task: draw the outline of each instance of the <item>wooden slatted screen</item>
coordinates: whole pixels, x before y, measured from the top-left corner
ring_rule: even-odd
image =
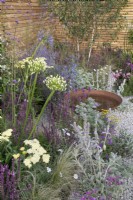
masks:
[[[46,7],[42,7],[39,3],[38,0],[3,0],[0,4],[1,13],[0,16],[0,34],[6,36],[4,37],[9,38],[12,40],[16,40],[18,45],[24,52],[27,48],[28,50],[32,45],[36,43],[37,39],[37,35],[39,31],[44,30],[44,32],[48,32],[52,34],[55,38],[62,42],[66,42],[75,44],[74,42],[75,40],[69,35],[68,31],[61,23],[58,19],[59,18],[54,18],[53,19],[52,14],[48,13]],[[95,48],[100,45],[104,42],[111,43],[113,48],[114,47],[124,48],[125,40],[125,39],[127,35],[127,31],[130,26],[131,29],[131,22],[133,19],[133,0],[129,0],[128,5],[124,8],[122,12],[126,19],[125,22],[125,28],[120,32],[118,36],[114,41],[107,35],[107,31],[104,29],[100,31],[100,36],[98,40],[96,40],[95,45],[94,43]],[[84,41],[80,45],[80,49],[82,50],[86,48],[88,44],[88,43]]]

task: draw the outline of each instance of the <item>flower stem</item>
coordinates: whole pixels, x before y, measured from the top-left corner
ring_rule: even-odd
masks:
[[[37,52],[37,51],[43,43],[45,41],[43,40],[47,40],[46,39],[44,36],[40,42],[39,42],[34,51],[32,54],[31,58],[33,59]]]
[[[43,106],[41,111],[36,121],[36,122],[33,127],[32,130],[29,135],[28,139],[30,139],[32,136],[35,130],[37,125],[38,125],[38,121],[39,122],[42,115],[46,107],[51,99],[55,92],[54,90],[52,91],[51,92]]]
[[[23,131],[24,133],[24,129],[26,125],[28,119],[29,113],[30,112],[33,99],[35,90],[36,83],[38,75],[38,73],[36,73],[35,76],[34,81],[32,86],[33,86],[31,93],[30,92],[29,90],[28,101],[28,105],[26,111],[26,115],[23,127]],[[23,133],[22,134],[23,136]]]

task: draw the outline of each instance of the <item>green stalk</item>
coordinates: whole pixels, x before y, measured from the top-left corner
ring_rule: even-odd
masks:
[[[25,171],[28,173],[32,176],[33,180],[33,184],[32,193],[32,200],[36,199],[35,198],[35,194],[36,184],[36,177],[29,171]]]
[[[30,133],[28,139],[30,139],[33,134],[35,130],[37,125],[38,125],[38,121],[39,122],[42,115],[43,114],[46,107],[51,99],[55,92],[54,90],[52,91],[51,92],[43,106],[43,107],[34,125],[31,132]]]
[[[15,48],[15,40],[14,40],[13,47],[12,62],[12,67],[11,65],[12,73],[12,78],[11,89],[12,103],[12,123],[14,128],[16,124],[16,115],[15,117],[16,113],[16,109],[15,100],[16,94],[15,89],[15,85],[13,85],[13,81],[16,77],[16,72],[14,68],[15,62],[13,61],[16,61]],[[15,38],[16,34],[17,26],[16,24],[14,35],[14,39]]]
[[[44,40],[45,39],[47,38],[43,38],[36,47],[31,57],[33,59],[36,54],[37,51],[42,44],[43,44]]]
[[[13,80],[15,76],[14,75],[14,64],[13,66],[14,62],[12,60],[12,71],[11,84],[11,91],[12,105],[12,123],[14,128],[15,124],[15,89],[13,84]]]
[[[28,119],[29,113],[30,112],[33,99],[35,90],[36,83],[38,75],[38,73],[36,73],[35,76],[32,89],[31,94],[29,91],[28,100],[28,108],[26,110],[26,115],[23,127],[22,136],[20,138],[22,137],[24,133],[24,129],[26,125]]]

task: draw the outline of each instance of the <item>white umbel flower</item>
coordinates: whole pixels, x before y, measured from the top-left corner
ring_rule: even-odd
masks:
[[[54,77],[55,76],[51,75],[47,77],[45,81],[43,81],[50,90],[55,91],[65,91],[67,86],[66,82],[63,77],[61,77],[58,75]]]
[[[43,57],[40,57],[33,59],[30,57],[25,58],[27,59],[23,59],[23,60],[18,62],[15,66],[17,68],[24,69],[28,69],[28,71],[30,74],[39,73],[42,71],[45,71],[47,67],[48,68],[53,68],[52,66],[48,66],[45,60],[47,59]]]

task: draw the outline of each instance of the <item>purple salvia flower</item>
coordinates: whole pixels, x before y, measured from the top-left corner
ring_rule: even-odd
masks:
[[[1,186],[0,191],[2,198],[3,199],[10,198],[8,199],[15,200],[19,200],[19,197],[17,189],[16,179],[15,172],[10,170],[8,166],[9,165],[4,165],[0,163],[0,184]]]

